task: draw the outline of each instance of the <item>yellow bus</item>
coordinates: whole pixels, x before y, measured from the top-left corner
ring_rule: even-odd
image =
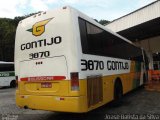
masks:
[[[144,71],[143,50],[135,46],[128,40],[117,34],[107,29],[89,17],[69,6],[53,10],[39,13],[23,20],[19,24],[16,31],[15,52],[15,72],[18,85],[16,92],[16,103],[18,107],[32,109],[65,112],[73,112],[78,113],[87,112],[103,105],[113,100],[118,100],[126,93],[143,84]]]

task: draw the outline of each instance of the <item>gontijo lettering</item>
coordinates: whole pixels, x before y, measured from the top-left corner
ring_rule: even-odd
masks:
[[[21,50],[31,49],[45,46],[48,46],[61,43],[62,42],[62,38],[59,36],[55,37],[53,37],[47,40],[47,39],[36,40],[36,41],[24,43],[25,44],[21,44]]]
[[[128,62],[114,61],[108,60],[107,63],[107,69],[110,70],[122,70],[129,69],[129,66]]]

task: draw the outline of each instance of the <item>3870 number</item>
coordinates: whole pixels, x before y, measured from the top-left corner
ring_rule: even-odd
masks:
[[[82,59],[81,62],[82,70],[81,68],[82,71],[91,70],[103,70],[104,68],[104,62],[103,61],[93,60],[88,60]]]
[[[50,52],[48,51],[44,51],[44,52],[30,53],[29,55],[29,59],[35,59],[39,58],[48,57],[50,56]]]

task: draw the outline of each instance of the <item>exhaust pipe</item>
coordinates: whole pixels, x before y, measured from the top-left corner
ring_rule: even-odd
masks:
[[[28,109],[28,106],[24,106],[24,109]]]

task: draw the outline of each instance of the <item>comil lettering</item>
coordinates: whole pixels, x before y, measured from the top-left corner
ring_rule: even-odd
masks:
[[[49,46],[55,44],[60,44],[62,42],[62,38],[59,36],[55,37],[50,38],[52,39],[46,39],[48,40],[44,39],[38,40],[31,42],[25,43],[21,45],[21,49],[22,51],[27,49],[31,49],[40,47]]]
[[[107,60],[107,69],[110,70],[124,70],[129,69],[129,65],[128,62],[114,61],[109,60],[108,62]]]

